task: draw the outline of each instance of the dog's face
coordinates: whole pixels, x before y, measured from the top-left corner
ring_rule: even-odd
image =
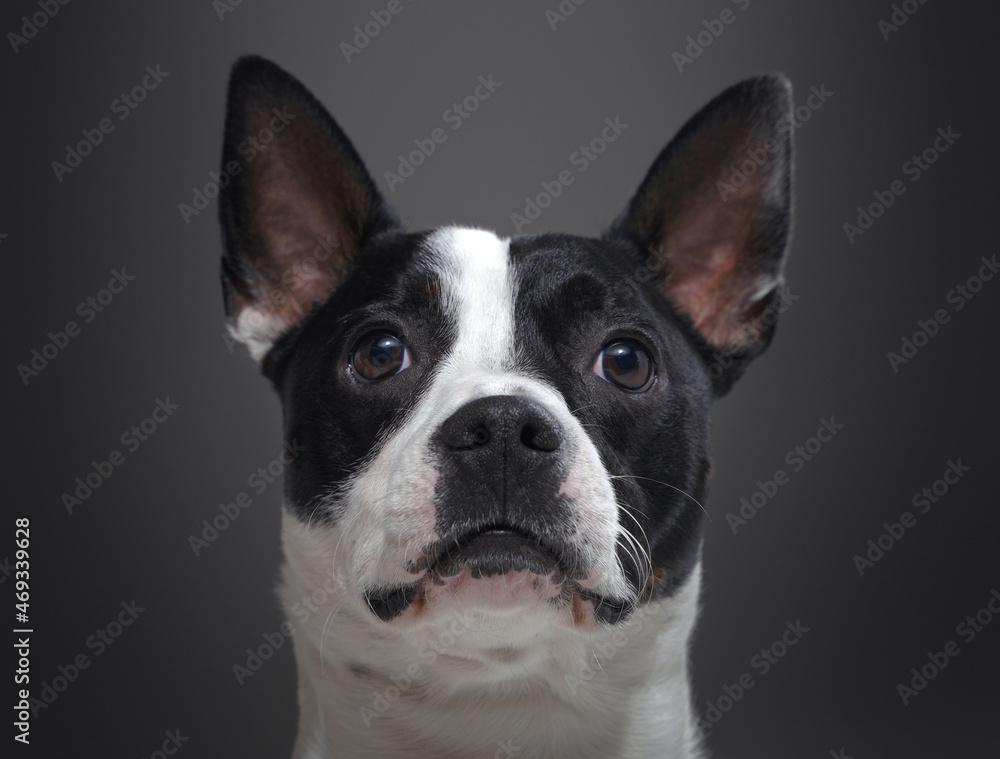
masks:
[[[709,408],[770,341],[789,227],[790,165],[789,94],[784,81],[770,76],[739,84],[705,107],[661,154],[628,207],[601,240],[553,234],[507,240],[485,231],[452,227],[407,234],[388,210],[350,143],[324,109],[290,76],[261,59],[243,59],[232,72],[224,163],[240,167],[220,199],[226,245],[222,276],[231,331],[251,348],[283,399],[286,438],[302,451],[290,465],[287,483],[286,554],[317,587],[334,572],[340,609],[378,626],[409,628],[474,609],[513,639],[539,629],[583,629],[620,622],[641,604],[670,595],[682,587],[698,561],[708,458]]]

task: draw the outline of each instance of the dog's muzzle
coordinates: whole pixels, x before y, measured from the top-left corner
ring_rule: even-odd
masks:
[[[545,563],[565,564],[568,571],[579,571],[568,545],[575,529],[572,505],[560,492],[573,453],[560,422],[537,401],[521,396],[504,395],[479,398],[462,406],[441,425],[432,442],[440,475],[437,482],[435,498],[439,543],[425,552],[425,559],[447,571],[466,564],[492,573],[519,566],[542,569]]]
[[[568,596],[575,592],[598,605],[603,600],[590,595],[574,581],[586,579],[591,568],[579,546],[574,504],[561,492],[575,449],[557,418],[538,402],[521,395],[486,396],[466,403],[443,422],[432,437],[431,449],[439,475],[435,490],[436,532],[440,539],[427,546],[405,567],[408,572],[421,575],[419,582],[403,587],[373,589],[365,596],[374,614],[387,621],[399,615],[425,590],[426,584],[443,585],[466,570],[473,580],[525,571],[563,589]],[[619,611],[605,606],[612,618]]]

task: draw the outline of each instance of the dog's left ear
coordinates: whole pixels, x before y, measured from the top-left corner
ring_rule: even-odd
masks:
[[[724,394],[754,356],[765,350],[772,337],[790,228],[792,155],[790,83],[781,76],[771,75],[745,81],[723,92],[691,119],[657,158],[630,204],[605,236],[625,239],[640,246],[673,309],[689,320],[709,368],[717,396]]]
[[[220,193],[220,215],[226,247],[221,266],[227,318],[233,337],[247,345],[255,359],[262,359],[278,337],[300,324],[316,303],[324,302],[342,279],[347,268],[369,238],[398,225],[349,140],[324,108],[300,82],[270,61],[257,57],[245,57],[234,64],[229,83],[222,169],[230,177]]]

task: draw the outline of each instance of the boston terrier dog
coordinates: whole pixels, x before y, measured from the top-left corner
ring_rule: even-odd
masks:
[[[305,86],[272,63],[252,56],[236,62],[229,85],[222,168],[231,179],[219,194],[224,243],[222,278],[229,332],[247,346],[282,399],[285,441],[297,451],[286,471],[281,592],[298,666],[299,729],[294,758],[685,758],[702,756],[688,678],[688,646],[697,611],[709,456],[710,406],[769,344],[783,294],[782,273],[791,226],[791,87],[782,76],[762,76],[734,85],[705,106],[661,152],[624,211],[599,239],[557,234],[505,238],[485,230],[452,226],[408,233],[385,203],[346,134]]]

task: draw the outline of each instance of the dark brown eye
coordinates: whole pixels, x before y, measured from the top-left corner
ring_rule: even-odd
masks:
[[[640,392],[648,389],[655,378],[655,368],[651,354],[644,346],[634,340],[620,340],[607,345],[598,353],[592,366],[592,371],[603,379],[625,390],[632,392]]]
[[[384,379],[399,373],[411,365],[412,361],[409,351],[404,343],[393,334],[383,331],[373,331],[362,336],[352,351],[350,365],[355,375],[362,381],[373,382]]]

